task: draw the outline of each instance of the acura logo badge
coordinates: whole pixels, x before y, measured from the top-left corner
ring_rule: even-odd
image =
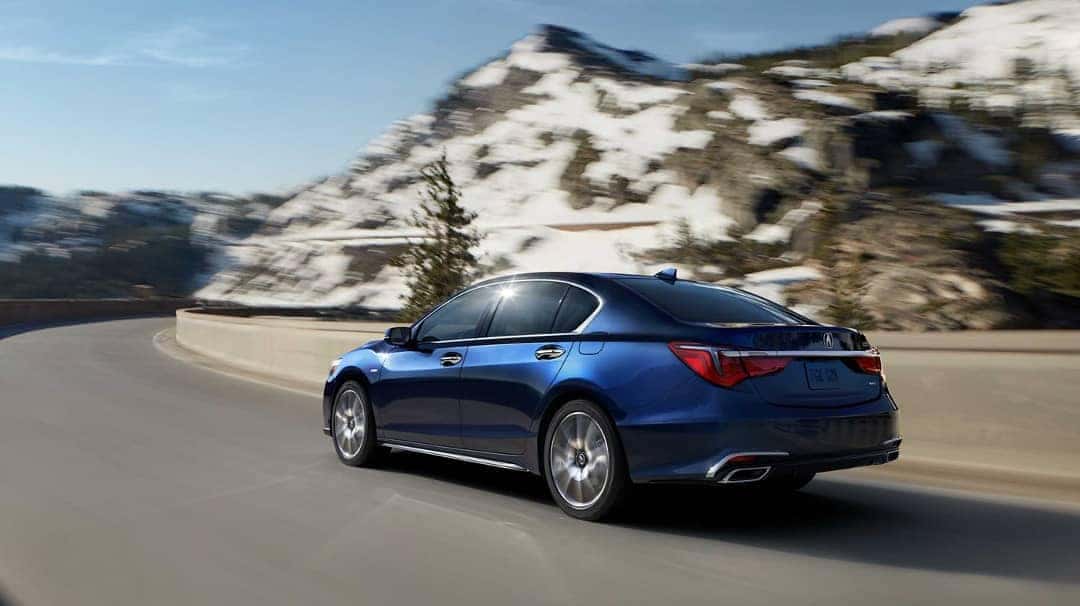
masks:
[[[825,333],[823,337],[824,347],[827,349],[834,349],[834,339],[832,333]]]

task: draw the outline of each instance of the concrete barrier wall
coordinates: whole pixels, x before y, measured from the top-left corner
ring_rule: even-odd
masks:
[[[888,382],[901,407],[905,458],[1070,477],[1080,486],[1080,345],[1078,332],[1009,331],[1005,332],[913,334],[897,333],[871,333],[871,342],[883,349]],[[181,310],[177,315],[177,341],[181,346],[230,366],[265,376],[294,381],[314,391],[322,385],[332,358],[371,339],[381,338],[388,324],[373,322],[341,322],[286,318],[235,318]]]
[[[184,348],[236,368],[317,389],[326,378],[330,361],[339,355],[373,339],[382,338],[387,324],[382,323],[265,317],[246,318],[217,315],[196,310],[178,310],[175,341]]]
[[[98,318],[119,317],[153,314],[169,314],[180,308],[192,306],[192,301],[185,299],[155,299],[20,299],[0,300],[0,326],[23,324],[70,321]]]

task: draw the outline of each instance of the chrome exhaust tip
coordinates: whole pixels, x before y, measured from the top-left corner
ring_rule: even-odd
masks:
[[[747,483],[759,481],[765,478],[771,470],[771,466],[761,466],[759,467],[749,467],[733,469],[723,476],[719,483],[728,484]]]

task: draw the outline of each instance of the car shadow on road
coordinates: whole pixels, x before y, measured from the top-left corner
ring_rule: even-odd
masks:
[[[638,492],[622,523],[636,528],[718,540],[812,556],[946,572],[982,574],[1038,580],[1080,583],[1080,513],[1012,501],[992,500],[957,493],[894,485],[818,479],[802,491],[777,495],[747,488],[706,487],[646,487]]]
[[[673,485],[636,487],[631,502],[612,524],[626,530],[663,533],[831,559],[955,573],[983,574],[1020,579],[1080,583],[1080,512],[1012,500],[988,499],[962,493],[887,484],[818,478],[800,493],[769,494],[751,488]],[[387,470],[424,476],[481,490],[555,507],[540,477],[416,455],[391,456]]]

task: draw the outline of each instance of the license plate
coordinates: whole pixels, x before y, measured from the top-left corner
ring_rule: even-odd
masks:
[[[807,381],[810,389],[838,389],[840,380],[839,373],[833,362],[806,362],[805,366]]]

